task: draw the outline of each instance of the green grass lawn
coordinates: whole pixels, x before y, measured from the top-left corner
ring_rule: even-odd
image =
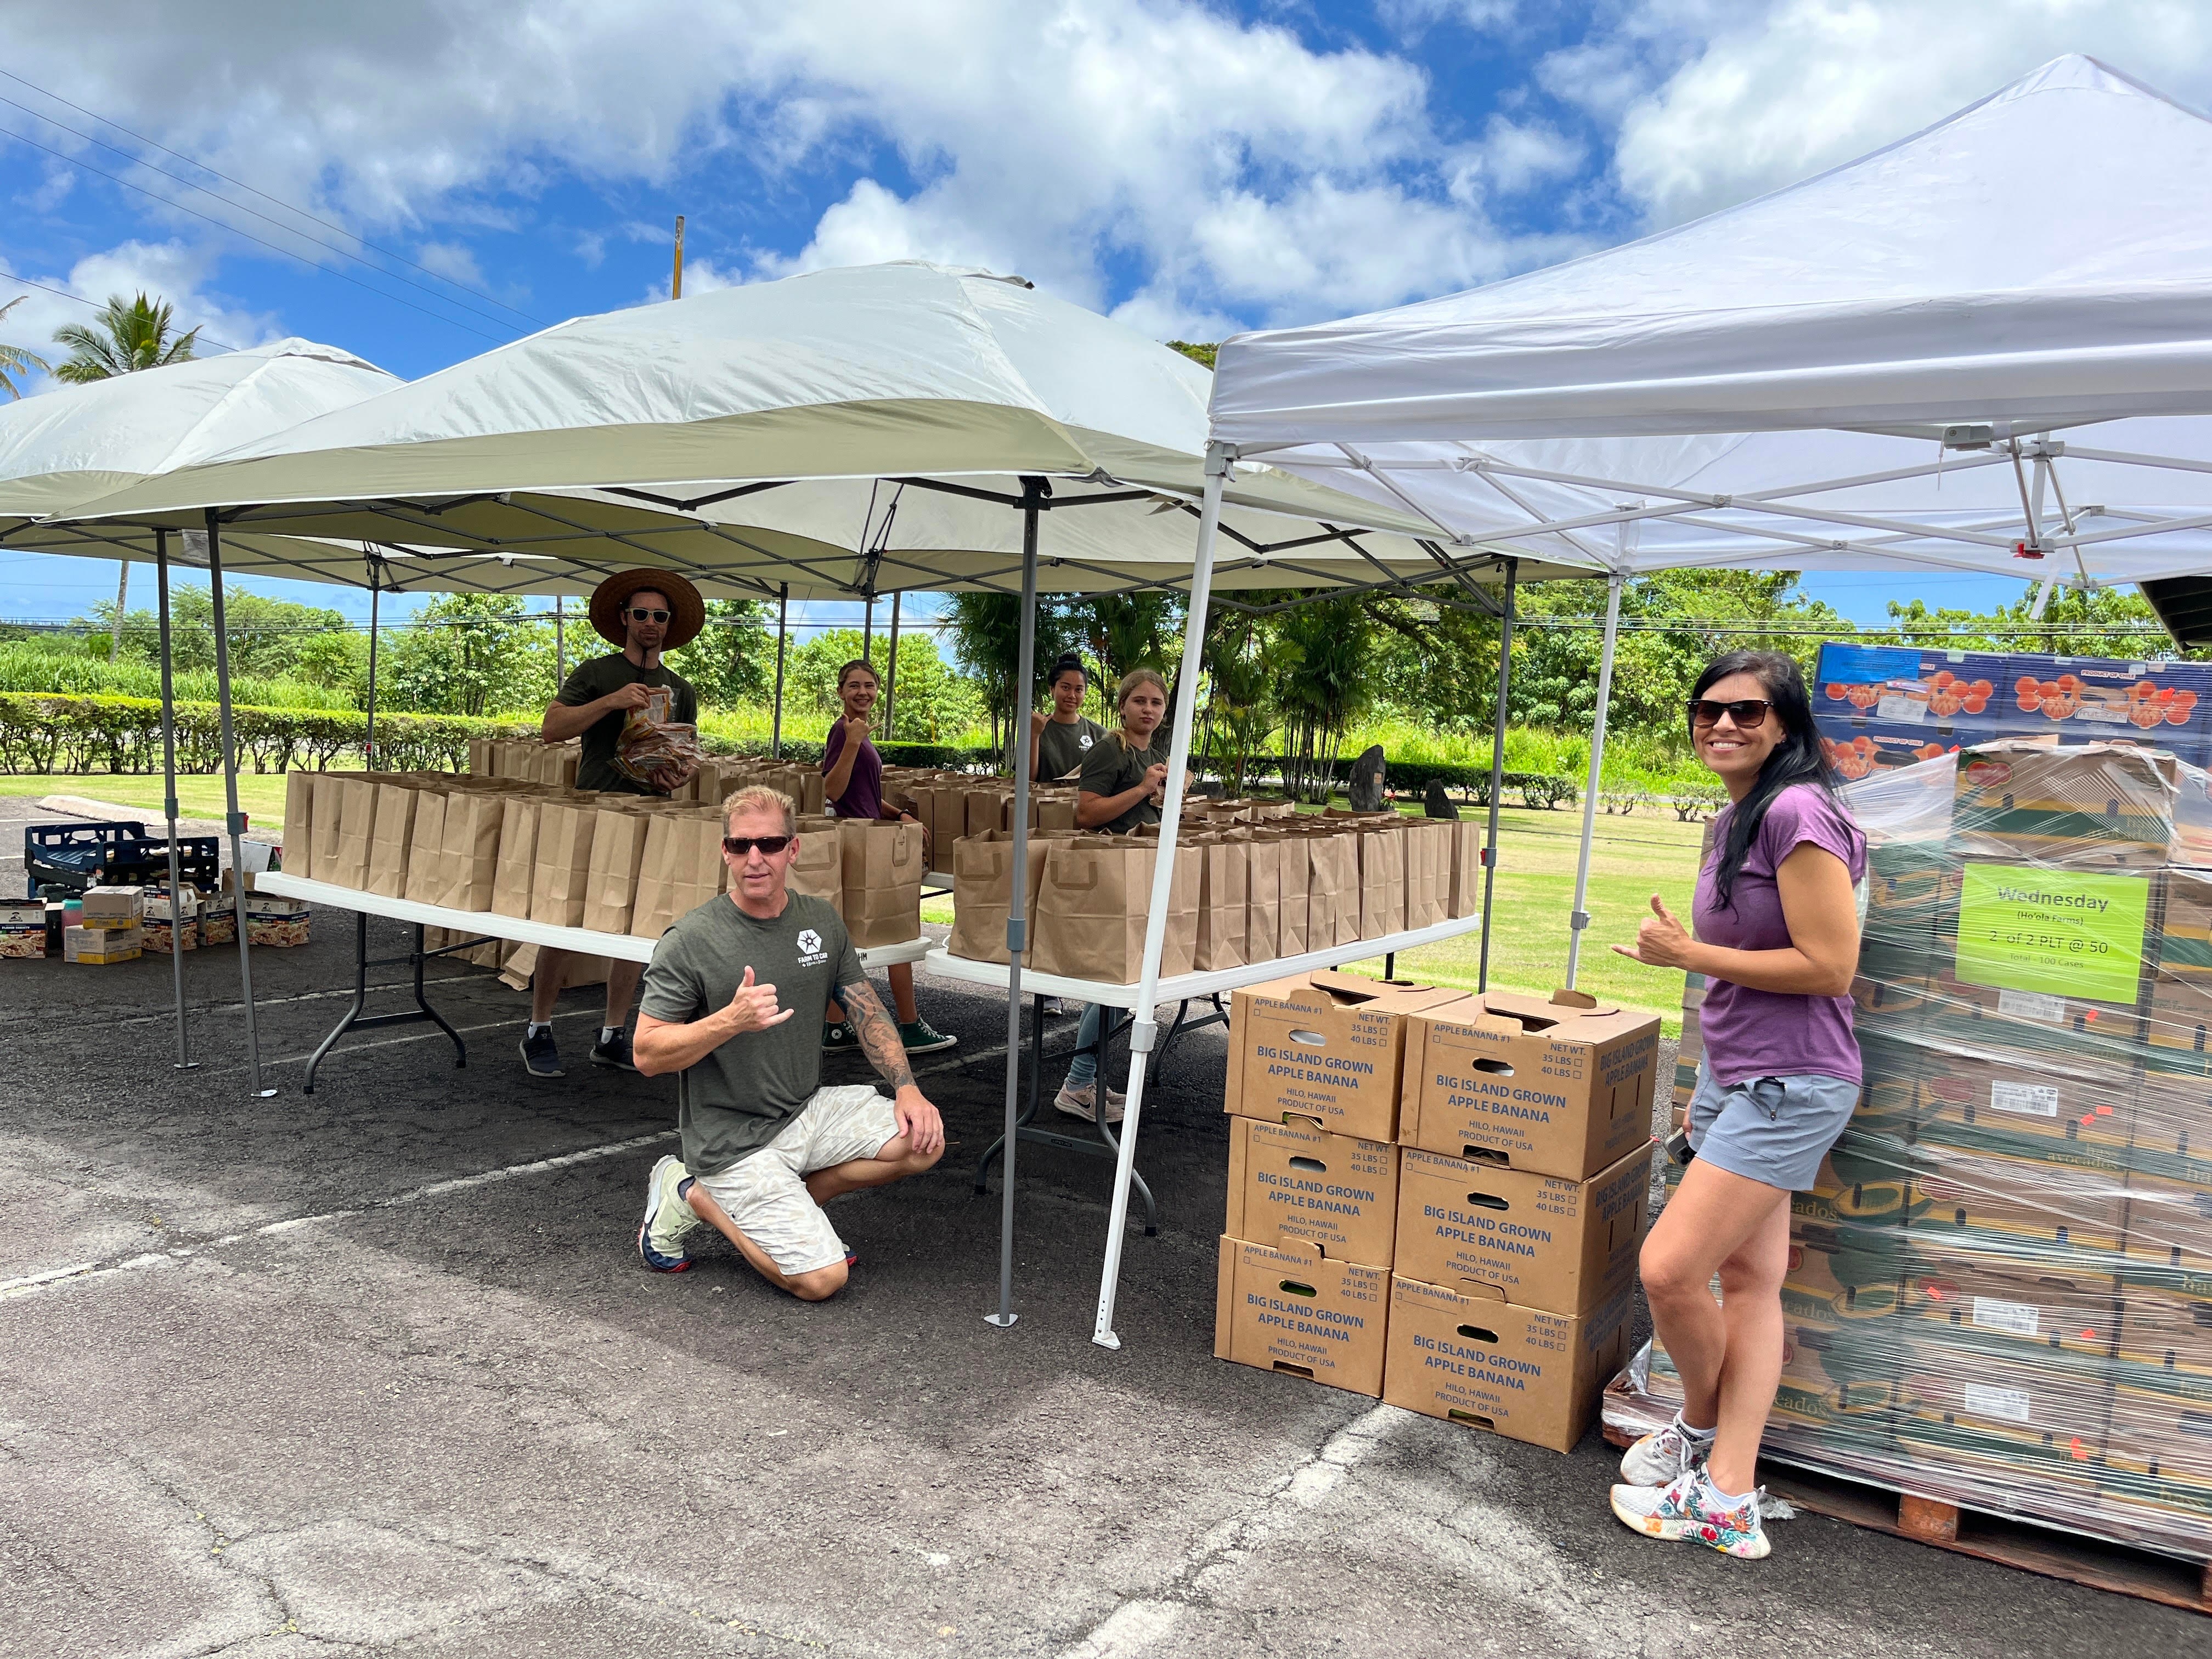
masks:
[[[1577,987],[1604,999],[1662,1013],[1668,1035],[1678,1034],[1683,975],[1678,971],[1649,968],[1613,954],[1611,944],[1630,942],[1655,890],[1678,916],[1687,916],[1703,826],[1640,813],[1624,817],[1601,815],[1596,823],[1588,907],[1593,916],[1578,965]],[[1492,939],[1492,984],[1497,988],[1546,994],[1565,982],[1580,812],[1504,809],[1500,814],[1500,860],[1496,884],[1497,921]],[[1395,964],[1398,976],[1474,989],[1479,978],[1479,934],[1406,953]],[[951,900],[925,902],[923,920],[950,926],[953,919]],[[1380,975],[1380,958],[1360,967]]]
[[[148,816],[158,817],[162,809],[163,780],[157,775],[76,774],[72,775],[0,775],[0,795],[37,798],[51,794],[76,795],[143,810]],[[282,828],[286,787],[285,775],[244,774],[239,779],[240,807],[254,830],[275,830]],[[185,817],[221,821],[226,811],[223,780],[218,775],[182,775],[177,780],[181,811]]]

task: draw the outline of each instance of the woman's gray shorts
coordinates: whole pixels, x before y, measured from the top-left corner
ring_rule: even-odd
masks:
[[[1752,1079],[1726,1087],[1717,1083],[1706,1064],[1700,1063],[1697,1086],[1688,1108],[1687,1126],[1695,1156],[1731,1173],[1786,1191],[1808,1190],[1816,1178],[1821,1161],[1850,1119],[1861,1091],[1859,1083],[1815,1073]]]

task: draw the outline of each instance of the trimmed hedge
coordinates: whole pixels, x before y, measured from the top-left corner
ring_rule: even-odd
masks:
[[[1394,793],[1419,794],[1433,781],[1443,782],[1446,788],[1481,806],[1488,805],[1490,770],[1486,764],[1407,762],[1389,759],[1386,754],[1385,784]],[[1574,778],[1543,773],[1507,770],[1502,774],[1503,793],[1532,809],[1547,810],[1577,801],[1580,787]],[[1284,764],[1283,757],[1255,757],[1247,774],[1248,788],[1264,781],[1279,787]],[[1355,757],[1339,759],[1328,770],[1334,789],[1347,788]]]
[[[14,773],[155,773],[161,765],[161,704],[157,699],[27,693],[0,694],[0,771]],[[326,770],[343,757],[358,757],[367,737],[367,716],[356,711],[233,706],[233,726],[242,769],[264,774],[309,767]],[[534,736],[535,723],[452,716],[380,714],[376,734],[380,765],[387,769],[464,770],[471,738]],[[178,770],[184,774],[213,774],[221,766],[216,704],[180,701],[174,706]]]

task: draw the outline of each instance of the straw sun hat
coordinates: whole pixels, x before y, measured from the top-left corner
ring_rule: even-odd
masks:
[[[647,590],[662,592],[668,599],[672,613],[663,648],[670,651],[689,643],[701,633],[705,621],[704,603],[696,588],[687,580],[665,569],[636,568],[608,578],[593,591],[589,609],[590,622],[603,638],[620,647],[628,642],[623,615],[634,593]]]

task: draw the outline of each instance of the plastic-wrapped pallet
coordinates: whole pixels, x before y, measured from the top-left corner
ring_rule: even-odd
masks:
[[[2212,872],[2188,866],[2191,842],[2176,823],[2207,795],[2204,775],[2167,754],[2118,744],[2050,745],[1996,738],[1847,787],[1843,798],[1869,837],[1864,939],[1854,1000],[1866,1078],[1859,1109],[1809,1191],[1793,1196],[1784,1374],[1765,1445],[1771,1457],[1969,1507],[2199,1559],[2212,1553]],[[1608,1394],[1607,1422],[1636,1433],[1662,1423],[1680,1398],[1664,1352],[1647,1349]]]

